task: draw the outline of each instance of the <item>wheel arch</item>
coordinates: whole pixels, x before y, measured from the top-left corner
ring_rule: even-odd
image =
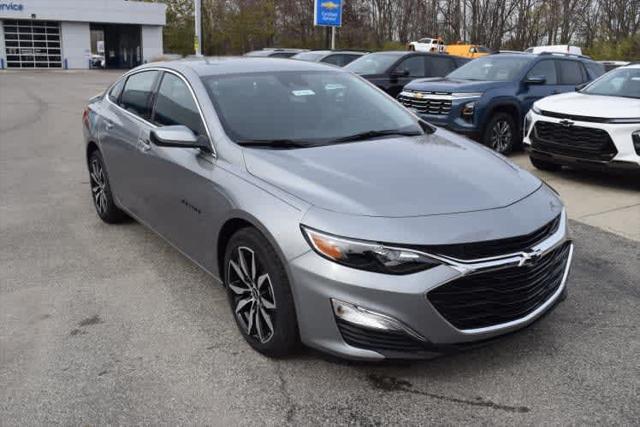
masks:
[[[516,126],[516,133],[518,133],[521,128],[522,124],[520,122],[521,112],[521,108],[517,103],[508,101],[501,101],[489,106],[483,120],[483,127],[481,132],[483,135],[487,125],[493,116],[498,113],[505,113],[510,115],[513,119]]]
[[[238,231],[248,227],[253,228],[260,232],[280,257],[287,273],[289,275],[287,259],[276,239],[266,226],[256,218],[250,214],[244,211],[234,211],[224,222],[218,233],[215,244],[216,244],[215,268],[216,268],[220,281],[224,283],[224,259],[227,246],[232,236]]]
[[[92,153],[96,151],[100,151],[98,144],[94,141],[90,140],[87,144],[86,149],[86,159],[88,164],[88,162],[90,157]]]

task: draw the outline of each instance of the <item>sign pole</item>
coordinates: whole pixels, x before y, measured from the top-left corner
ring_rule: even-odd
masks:
[[[334,50],[336,49],[336,28],[337,27],[333,26],[331,28],[331,49]]]
[[[201,45],[201,0],[195,0],[195,31],[194,48],[196,56],[202,56]]]

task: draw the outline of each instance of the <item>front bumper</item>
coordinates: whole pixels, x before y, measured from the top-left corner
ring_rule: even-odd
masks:
[[[525,149],[529,152],[530,157],[561,165],[593,170],[611,170],[627,172],[640,172],[640,153],[636,152],[631,133],[640,130],[640,124],[618,124],[572,121],[572,126],[584,128],[591,128],[604,131],[608,134],[615,149],[615,153],[609,158],[599,159],[577,154],[570,153],[571,145],[568,141],[564,147],[560,146],[555,149],[536,143],[535,126],[537,122],[544,122],[560,124],[564,119],[542,115],[529,111],[527,118],[528,128],[525,129],[524,142]]]
[[[558,231],[531,249],[538,250],[543,256],[564,245],[568,247],[568,257],[561,276],[561,281],[550,296],[535,310],[512,321],[480,328],[457,328],[440,313],[427,297],[428,292],[464,277],[487,271],[498,271],[503,268],[516,266],[522,260],[522,253],[513,254],[509,256],[465,262],[448,259],[441,265],[427,271],[403,276],[392,276],[347,268],[327,260],[311,251],[291,261],[289,265],[292,278],[302,341],[309,346],[344,358],[367,360],[378,360],[386,358],[425,358],[479,344],[525,327],[538,319],[555,306],[564,291],[570,267],[573,247],[568,237],[566,215],[563,211]],[[335,316],[332,300],[344,301],[367,310],[392,318],[412,332],[404,336],[395,330],[391,336],[376,334],[380,331],[362,330],[361,325],[347,324],[345,329],[344,321]],[[386,343],[388,338],[395,342],[402,342],[403,337],[408,344],[406,349],[384,345],[377,348],[370,343]],[[368,345],[358,345],[366,340]]]

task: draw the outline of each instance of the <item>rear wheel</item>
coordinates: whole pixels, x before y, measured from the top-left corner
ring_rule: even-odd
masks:
[[[293,353],[299,345],[299,336],[294,304],[287,275],[280,258],[268,241],[254,228],[243,228],[231,237],[225,253],[225,284],[229,300],[235,320],[245,340],[257,351],[269,357],[282,357]]]
[[[501,154],[507,154],[512,151],[516,144],[517,136],[518,134],[515,122],[511,115],[504,113],[496,113],[491,119],[485,129],[482,138],[483,144],[491,148],[495,151]]]
[[[531,162],[534,167],[540,170],[549,171],[557,171],[561,169],[561,165],[551,162],[532,157],[529,158]]]
[[[90,184],[93,203],[99,217],[106,223],[113,224],[121,222],[127,218],[126,214],[118,208],[113,199],[112,192],[107,173],[105,168],[103,159],[99,151],[95,150],[89,155],[89,164]]]

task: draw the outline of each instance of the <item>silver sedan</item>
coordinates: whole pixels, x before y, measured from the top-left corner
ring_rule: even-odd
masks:
[[[125,74],[102,94],[90,100],[82,117],[92,197],[98,216],[107,223],[117,223],[131,217],[155,231],[226,287],[233,317],[247,342],[256,350],[273,358],[293,353],[300,343],[343,357],[359,359],[421,358],[456,350],[527,326],[564,299],[573,249],[562,202],[551,188],[504,158],[471,141],[424,122],[374,86],[346,71],[322,64],[264,58],[233,58],[193,60],[144,65]]]

